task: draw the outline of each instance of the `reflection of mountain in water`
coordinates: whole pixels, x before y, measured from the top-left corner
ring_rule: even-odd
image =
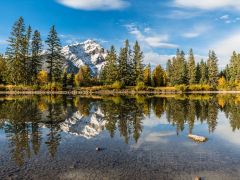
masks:
[[[105,126],[106,121],[102,118],[104,118],[104,115],[102,113],[100,108],[96,106],[93,106],[90,111],[90,113],[88,116],[84,116],[78,111],[73,114],[73,116],[67,119],[61,125],[61,129],[65,132],[79,136],[82,136],[88,139],[89,139],[96,136],[102,132]]]

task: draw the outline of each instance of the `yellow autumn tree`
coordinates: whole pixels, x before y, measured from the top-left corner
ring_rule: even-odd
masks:
[[[226,90],[227,86],[227,84],[226,80],[224,76],[223,76],[219,79],[218,80],[218,89],[222,90]]]
[[[42,85],[47,84],[48,80],[48,73],[46,71],[42,70],[38,73],[37,78],[37,79],[40,85]]]

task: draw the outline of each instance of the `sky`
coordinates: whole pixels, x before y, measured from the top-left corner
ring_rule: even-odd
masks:
[[[99,42],[103,47],[108,48],[114,44],[118,49],[122,46],[125,39],[129,39],[132,44],[138,39],[144,53],[144,62],[154,64],[152,65],[160,64],[164,65],[168,59],[172,57],[175,53],[177,48],[184,50],[186,54],[192,47],[198,61],[202,58],[207,59],[208,51],[214,49],[219,58],[219,65],[222,69],[228,62],[232,53],[234,50],[240,52],[240,1],[236,0],[137,0],[20,0],[0,0],[0,52],[4,53],[7,46],[7,41],[13,24],[21,15],[24,19],[26,25],[31,25],[33,29],[37,29],[41,32],[43,41],[45,40],[51,26],[55,25],[63,45],[79,42],[89,39],[93,39]]]

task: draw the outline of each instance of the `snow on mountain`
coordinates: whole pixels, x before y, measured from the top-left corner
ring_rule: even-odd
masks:
[[[79,43],[74,44],[63,47],[62,52],[66,60],[66,61],[65,65],[68,71],[69,72],[73,71],[76,73],[81,65],[88,65],[90,68],[93,75],[97,75],[98,74],[105,63],[105,58],[107,54],[107,53],[102,46],[93,40],[86,40],[85,42]]]
[[[84,116],[78,111],[74,113],[72,117],[65,120],[61,125],[61,129],[65,132],[75,135],[84,137],[88,139],[92,138],[96,136],[101,133],[104,129],[106,121],[104,120],[104,116],[101,111],[98,107],[94,106],[91,110],[89,116]]]

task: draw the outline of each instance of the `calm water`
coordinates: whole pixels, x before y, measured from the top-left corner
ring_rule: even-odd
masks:
[[[198,176],[208,179],[240,179],[240,95],[219,95],[215,96],[207,95],[169,95],[169,97],[163,96],[154,97],[150,96],[108,97],[52,96],[0,96],[0,179],[185,179],[193,179]],[[197,143],[188,138],[189,133],[205,136],[210,140],[204,143]],[[100,147],[102,151],[96,151],[96,147]]]

